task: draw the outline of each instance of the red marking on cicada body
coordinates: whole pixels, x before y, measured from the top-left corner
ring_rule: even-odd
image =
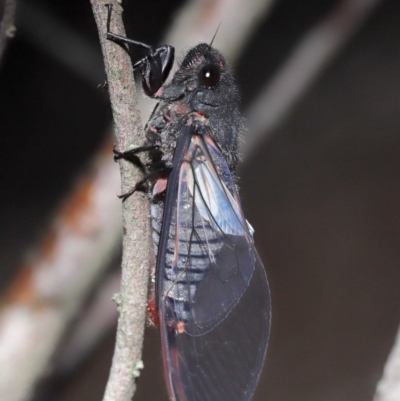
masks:
[[[190,110],[188,105],[183,103],[179,103],[173,106],[173,110],[178,114],[180,115],[184,115],[188,114]]]
[[[167,183],[167,179],[165,178],[158,178],[153,187],[153,196],[159,195],[165,192],[166,191]]]
[[[158,310],[156,306],[154,294],[153,292],[148,298],[148,304],[147,308],[148,312],[148,319],[150,324],[158,328],[160,327],[159,323]]]
[[[198,117],[203,119],[204,118],[204,114],[200,112],[196,111],[194,111],[193,114]]]
[[[157,98],[161,96],[163,92],[164,88],[162,87],[160,87],[157,91],[154,96],[154,98]]]

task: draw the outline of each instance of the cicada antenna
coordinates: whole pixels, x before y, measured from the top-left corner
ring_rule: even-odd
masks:
[[[212,46],[214,41],[220,27],[222,23],[222,21],[221,21],[218,26],[209,45],[210,49]]]

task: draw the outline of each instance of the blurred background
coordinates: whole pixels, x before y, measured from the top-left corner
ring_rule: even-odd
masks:
[[[371,401],[397,332],[400,314],[400,155],[400,1],[281,0],[258,2],[225,1],[165,2],[142,0],[123,1],[127,36],[155,45],[168,35],[181,43],[169,43],[184,51],[203,40],[209,41],[221,19],[222,25],[214,43],[232,63],[242,98],[241,107],[249,125],[248,142],[243,148],[244,159],[239,169],[241,193],[245,213],[255,230],[256,246],[266,267],[272,293],[273,314],[271,338],[266,365],[253,401]],[[107,91],[100,87],[105,78],[96,26],[88,0],[71,0],[66,2],[18,0],[15,37],[9,41],[0,66],[0,177],[1,182],[0,213],[0,288],[3,294],[0,321],[0,341],[7,341],[7,335],[17,339],[24,326],[7,323],[10,332],[4,330],[7,312],[17,304],[32,309],[32,297],[26,295],[27,262],[44,250],[41,241],[48,236],[49,227],[59,226],[58,214],[87,173],[101,156],[112,163],[110,139],[111,115]],[[101,399],[109,371],[115,339],[116,312],[111,293],[118,291],[119,238],[117,233],[102,267],[90,280],[53,341],[55,345],[44,362],[32,365],[35,386],[18,399],[91,401]],[[139,378],[135,400],[168,400],[164,388],[158,331],[149,327],[145,333],[144,368]],[[32,361],[30,355],[11,342],[0,348],[5,355],[13,345],[25,365]],[[189,21],[197,17],[197,23],[185,28],[179,21]],[[106,190],[116,199],[119,184]],[[251,15],[252,2],[259,4],[255,15]],[[49,342],[43,335],[31,341]],[[118,164],[111,167],[118,180]],[[195,35],[204,28],[208,36]],[[13,372],[8,364],[0,370]],[[52,332],[53,326],[49,323],[45,331]],[[8,361],[0,353],[0,361]]]

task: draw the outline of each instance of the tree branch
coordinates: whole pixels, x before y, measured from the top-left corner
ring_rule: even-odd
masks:
[[[141,357],[146,312],[149,256],[149,203],[147,198],[137,194],[127,199],[123,204],[123,250],[121,292],[115,297],[120,314],[118,322],[117,338],[109,380],[105,391],[104,400],[130,400],[135,390],[135,377],[139,375],[139,370],[142,366]],[[121,47],[105,39],[107,10],[105,6],[106,1],[91,0],[92,8],[98,28],[105,66],[115,126],[115,133],[117,140],[117,149],[123,151],[133,146],[138,146],[144,142],[144,134],[141,123],[137,103],[131,63],[129,56]],[[131,164],[120,160],[122,194],[127,192],[139,178],[139,173]],[[118,3],[113,1],[113,12],[110,30],[119,35],[125,36],[124,30],[121,18],[121,8]]]

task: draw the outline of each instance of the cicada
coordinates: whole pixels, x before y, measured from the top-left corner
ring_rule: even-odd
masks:
[[[159,101],[145,127],[147,142],[144,146],[124,152],[115,151],[116,157],[138,162],[137,152],[147,152],[149,163],[144,168],[147,176],[122,198],[147,185],[151,201],[152,236],[157,257],[155,295],[161,338],[165,377],[170,400],[177,401],[246,401],[252,399],[264,362],[270,330],[270,292],[265,271],[254,244],[253,229],[244,216],[234,173],[239,159],[238,146],[243,130],[243,121],[238,109],[238,95],[231,70],[222,54],[210,45],[202,43],[188,51],[171,81],[165,84],[174,60],[174,48],[167,45],[156,47],[113,34],[109,29],[111,10],[109,5],[107,38],[121,45],[126,43],[141,46],[148,54],[133,65],[141,74],[144,93]]]

